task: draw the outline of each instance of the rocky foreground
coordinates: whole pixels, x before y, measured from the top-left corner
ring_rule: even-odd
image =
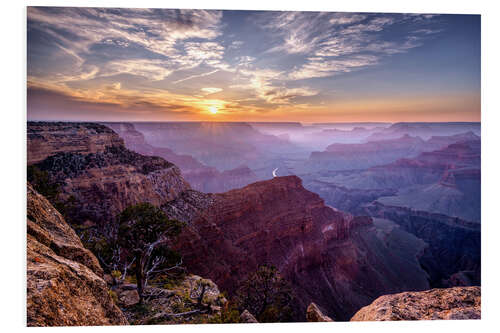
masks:
[[[84,248],[79,238],[58,212],[47,200],[28,185],[27,194],[27,326],[76,326],[99,325],[124,325],[128,324],[124,315],[114,303],[109,293],[106,283],[102,277],[102,270],[96,257],[88,250]]]
[[[351,321],[384,321],[407,320],[432,320],[443,319],[445,320],[481,319],[481,291],[480,287],[453,287],[455,288],[435,289],[419,292],[407,292],[391,295],[381,296],[368,306],[364,307],[360,310],[352,317]]]

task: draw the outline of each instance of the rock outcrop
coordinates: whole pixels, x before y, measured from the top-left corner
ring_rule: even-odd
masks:
[[[60,153],[76,153],[87,154],[103,152],[109,147],[115,147],[123,145],[123,140],[111,130],[105,126],[94,123],[45,122],[28,122],[27,131],[27,139],[29,143],[27,151],[27,161],[29,165],[42,161],[48,157]]]
[[[245,310],[241,313],[240,318],[240,322],[243,323],[258,323],[258,322],[254,316],[247,310]]]
[[[374,298],[383,294],[405,290],[428,290],[427,278],[416,262],[410,263],[392,252],[377,235],[370,217],[355,217],[328,207],[318,195],[304,189],[300,177],[288,176],[251,184],[243,188],[220,194],[205,194],[194,191],[186,191],[176,199],[162,206],[168,216],[187,222],[187,227],[179,237],[177,248],[191,271],[214,280],[223,289],[232,293],[245,278],[263,264],[274,265],[292,285],[299,301],[298,310],[304,314],[307,306],[313,301],[328,311],[328,315],[338,320],[347,320],[360,307],[370,303]]]
[[[311,303],[307,308],[306,313],[306,318],[308,322],[332,322],[333,320],[329,317],[323,314],[322,312],[315,303]]]
[[[82,245],[79,238],[58,212],[47,200],[28,185],[27,190],[27,222],[28,226],[27,247],[27,326],[75,326],[98,325],[124,325],[128,323],[120,309],[114,304],[106,284],[102,277],[102,270],[95,256]]]
[[[460,320],[469,319],[481,319],[481,292],[480,287],[455,287],[444,289],[435,289],[419,292],[407,292],[391,295],[386,295],[378,298],[371,304],[361,309],[352,317],[351,321],[372,321],[417,320],[456,319]]]
[[[403,207],[388,206],[375,202],[364,207],[371,216],[383,218],[397,223],[406,231],[425,241],[429,245],[419,259],[422,266],[429,274],[431,286],[440,287],[449,285],[449,280],[453,274],[463,271],[473,271],[469,276],[473,285],[480,285],[481,257],[481,224],[444,215],[415,210]]]
[[[110,221],[127,206],[141,202],[148,202],[158,206],[167,201],[175,198],[184,191],[190,188],[189,184],[182,178],[180,170],[174,165],[159,157],[141,155],[125,148],[122,139],[110,129],[102,125],[96,124],[74,123],[70,124],[62,123],[28,123],[28,133],[36,129],[41,133],[50,133],[38,138],[28,137],[28,150],[36,150],[35,147],[44,146],[44,155],[49,157],[33,165],[49,174],[51,181],[59,185],[61,194],[59,199],[69,206],[68,213],[73,224],[101,225]],[[93,145],[78,145],[75,141],[75,130],[84,141],[101,143],[98,149]],[[62,148],[71,145],[79,148],[75,150],[61,150],[52,143],[53,132],[57,133],[57,141]],[[42,140],[47,140],[46,146],[41,144]]]
[[[202,277],[190,274],[177,281],[168,283],[166,286],[148,286],[145,290],[145,299],[142,305],[137,304],[138,298],[135,284],[116,285],[113,289],[121,303],[124,307],[123,310],[130,323],[135,325],[156,324],[204,323],[219,322],[222,308],[227,302],[226,298],[220,293],[217,285],[210,280],[201,278]]]

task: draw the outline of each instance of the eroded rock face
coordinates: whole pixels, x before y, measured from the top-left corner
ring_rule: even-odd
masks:
[[[322,312],[315,303],[311,303],[308,307],[306,311],[306,318],[308,322],[332,322],[333,320],[329,317],[323,314]]]
[[[42,161],[48,157],[60,153],[79,153],[86,154],[102,152],[108,147],[123,145],[123,141],[118,135],[108,128],[102,125],[93,123],[45,122],[28,122],[27,133],[28,146],[27,155],[28,165]]]
[[[68,210],[72,223],[81,224],[100,225],[110,221],[127,206],[141,202],[148,202],[158,206],[168,200],[172,200],[191,186],[182,178],[180,171],[176,166],[159,157],[151,156],[144,156],[126,149],[118,135],[104,125],[94,124],[89,125],[78,123],[28,123],[28,133],[35,132],[36,136],[28,136],[28,151],[42,150],[47,158],[33,165],[48,173],[52,182],[59,184],[61,192],[60,199],[68,203],[69,208],[76,207]],[[53,142],[54,136],[62,147],[70,145],[75,149],[62,149]],[[81,139],[84,143],[73,142]],[[93,127],[100,129],[98,133]],[[99,145],[93,144],[99,141]]]
[[[243,188],[220,194],[205,194],[194,191],[186,191],[176,199],[162,206],[165,212],[172,218],[187,222],[188,226],[179,237],[177,248],[183,255],[188,268],[196,274],[210,278],[225,291],[233,292],[245,278],[263,264],[274,265],[292,285],[298,299],[300,313],[305,314],[306,307],[313,301],[328,311],[328,315],[338,320],[348,320],[359,307],[370,303],[377,296],[391,292],[428,289],[427,277],[415,261],[410,268],[407,262],[398,258],[378,239],[371,219],[367,217],[354,217],[326,206],[319,196],[303,188],[300,177],[288,176],[251,184]]]
[[[42,196],[35,191],[28,184],[27,193],[27,216],[28,226],[27,249],[27,326],[75,326],[98,325],[124,325],[128,323],[121,311],[113,302],[106,284],[102,277],[102,270],[95,256],[82,245],[78,237],[52,205]]]
[[[444,289],[435,289],[419,292],[407,292],[391,295],[387,295],[380,297],[368,306],[364,307],[360,310],[352,317],[351,321],[376,321],[399,320],[411,320],[462,319],[481,319],[481,292],[480,287],[455,287]]]
[[[409,208],[383,205],[377,202],[364,207],[370,215],[387,219],[395,222],[408,232],[413,234],[428,243],[428,247],[419,260],[423,268],[429,273],[431,286],[438,287],[453,285],[449,280],[457,280],[451,277],[456,273],[463,271],[471,271],[468,275],[470,285],[480,285],[481,267],[481,224],[464,220],[455,217],[415,210]]]
[[[240,317],[240,321],[243,323],[258,323],[258,322],[254,316],[247,310],[245,310],[241,313]]]

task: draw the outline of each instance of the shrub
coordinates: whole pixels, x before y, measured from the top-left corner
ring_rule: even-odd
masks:
[[[235,299],[240,311],[247,310],[253,314],[259,322],[283,322],[292,321],[295,317],[293,306],[296,301],[293,295],[291,286],[280,274],[274,266],[261,266],[242,283],[240,288],[237,290]]]

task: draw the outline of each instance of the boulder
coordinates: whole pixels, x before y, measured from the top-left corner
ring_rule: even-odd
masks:
[[[308,322],[333,322],[333,320],[329,317],[323,314],[322,312],[315,303],[311,303],[307,308],[306,313],[306,318]]]
[[[118,298],[119,304],[125,307],[129,307],[134,305],[138,303],[140,299],[137,290],[122,290],[117,294]]]
[[[258,323],[258,322],[254,316],[247,310],[245,310],[241,313],[240,317],[240,321],[243,323]]]
[[[379,297],[371,304],[362,308],[352,317],[351,321],[377,321],[400,320],[425,320],[448,319],[481,319],[481,292],[480,287],[452,287],[454,288],[433,289],[420,292],[407,292]]]

